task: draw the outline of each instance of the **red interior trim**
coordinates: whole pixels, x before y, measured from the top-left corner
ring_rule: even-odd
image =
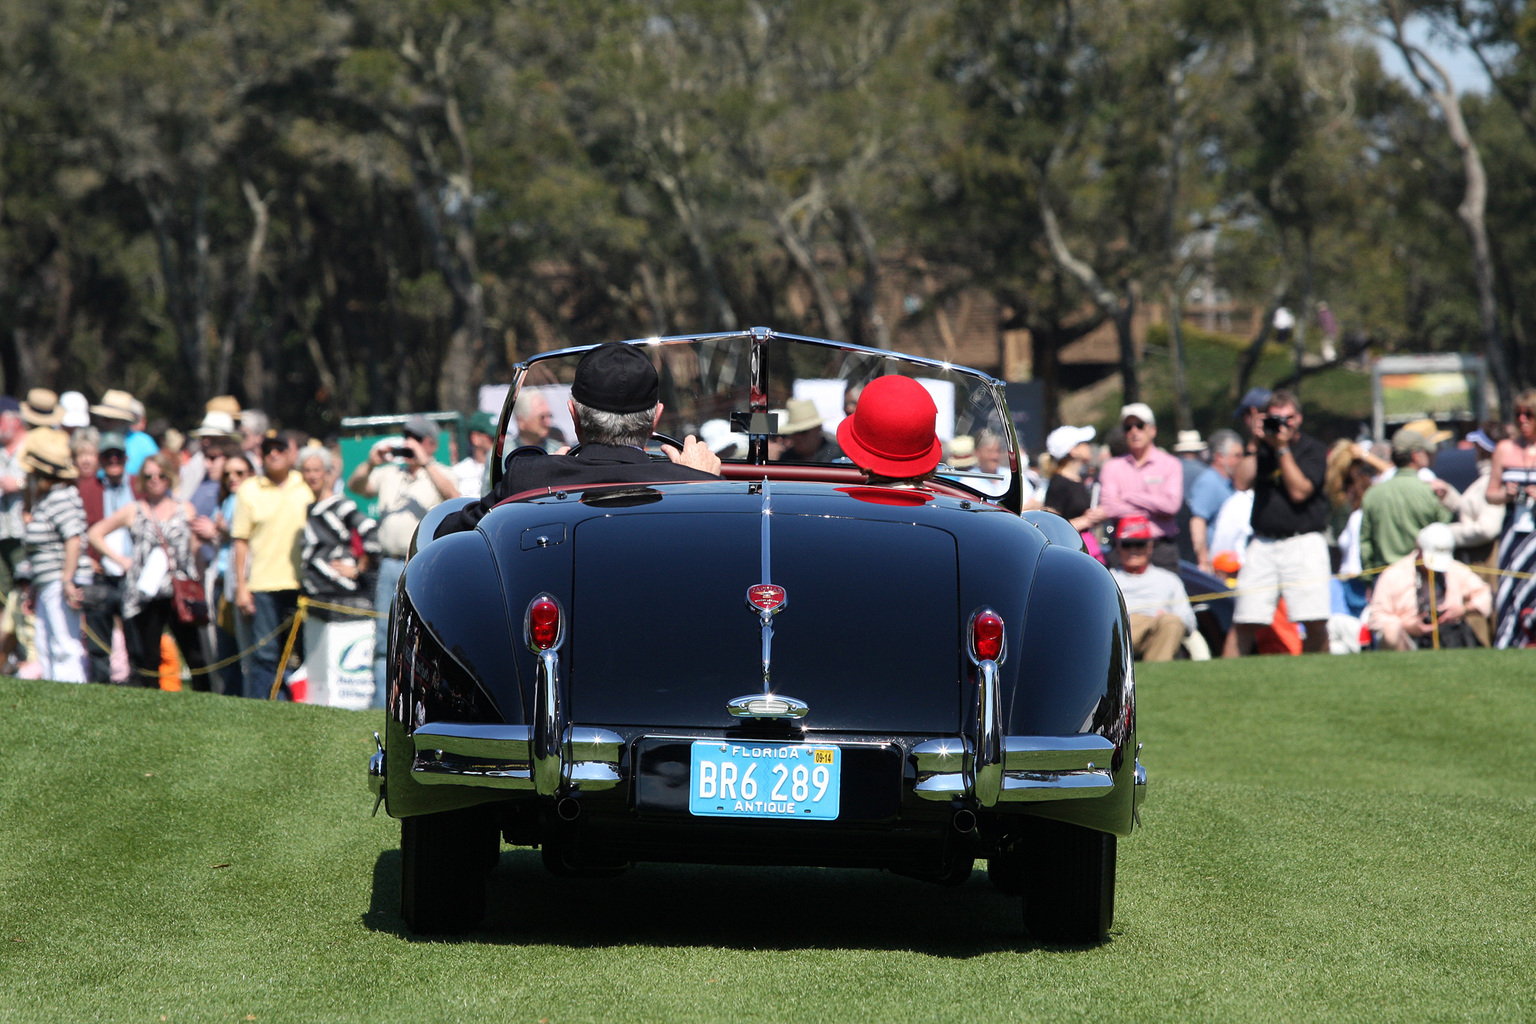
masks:
[[[748,463],[722,462],[721,475],[723,479],[753,481],[767,479],[771,481],[812,482],[858,485],[864,483],[866,476],[862,470],[850,465],[780,464],[757,465]],[[497,505],[548,496],[560,491],[573,494],[595,487],[636,487],[657,486],[690,481],[659,480],[615,483],[595,483],[559,488],[548,487],[532,489],[512,495]],[[987,501],[995,503],[993,499],[980,498],[974,492],[941,479],[931,479],[924,484],[925,488],[934,493],[970,501]]]

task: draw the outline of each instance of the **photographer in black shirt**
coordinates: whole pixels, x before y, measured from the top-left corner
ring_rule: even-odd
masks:
[[[1264,410],[1250,409],[1247,418],[1250,435],[1245,454],[1232,477],[1238,490],[1253,486],[1254,500],[1251,522],[1253,533],[1238,577],[1233,629],[1226,642],[1226,657],[1250,652],[1256,630],[1271,623],[1279,598],[1284,597],[1289,618],[1305,626],[1304,652],[1328,651],[1327,621],[1330,611],[1329,579],[1332,568],[1324,535],[1329,505],[1323,487],[1327,456],[1325,445],[1301,431],[1302,415],[1294,394],[1281,389],[1273,393]]]

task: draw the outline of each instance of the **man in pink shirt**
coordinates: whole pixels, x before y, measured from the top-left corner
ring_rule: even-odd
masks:
[[[1174,572],[1178,571],[1177,526],[1176,517],[1183,502],[1183,470],[1178,458],[1155,446],[1156,430],[1155,418],[1149,405],[1137,402],[1122,407],[1120,418],[1129,451],[1106,462],[1100,473],[1100,503],[1107,519],[1115,520],[1132,515],[1143,515],[1150,521],[1153,540],[1151,563]]]

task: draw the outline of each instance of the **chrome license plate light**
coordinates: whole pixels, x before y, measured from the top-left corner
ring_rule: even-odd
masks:
[[[700,816],[809,820],[836,820],[840,811],[841,750],[828,744],[784,744],[707,740],[691,744],[689,812]]]

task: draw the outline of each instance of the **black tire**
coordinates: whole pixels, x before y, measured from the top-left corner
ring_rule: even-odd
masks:
[[[474,808],[405,818],[401,820],[401,912],[408,929],[419,934],[461,933],[479,925],[485,916],[487,876],[499,857],[500,835],[495,823],[482,809]]]
[[[1106,938],[1113,921],[1114,889],[1117,844],[1116,836],[1063,822],[1032,818],[1023,836],[1006,857],[1015,860],[1018,872],[1017,883],[1023,894],[1023,922],[1033,937],[1043,942],[1063,944],[1096,944]],[[1005,881],[1014,881],[1007,867],[1002,874]]]

